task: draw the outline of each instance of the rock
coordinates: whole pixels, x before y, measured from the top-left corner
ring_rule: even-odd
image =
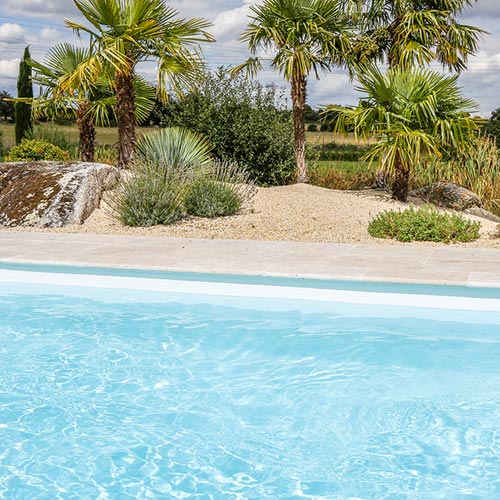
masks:
[[[410,196],[417,197],[428,203],[443,207],[461,211],[474,207],[482,207],[481,199],[473,192],[460,186],[450,182],[439,182],[425,187],[419,190],[410,192]]]
[[[103,191],[112,187],[119,178],[119,171],[114,167],[106,164],[73,162],[12,162],[10,163],[0,163],[0,225],[13,226],[57,228],[73,224],[82,224],[85,220],[99,205]]]
[[[500,217],[482,208],[478,207],[474,207],[464,210],[464,212],[469,214],[489,220],[496,223],[500,223]]]

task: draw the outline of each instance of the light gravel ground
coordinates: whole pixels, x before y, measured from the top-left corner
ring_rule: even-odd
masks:
[[[391,241],[372,238],[368,233],[367,229],[369,222],[377,213],[390,209],[405,209],[408,205],[391,200],[388,194],[372,191],[339,191],[301,184],[287,186],[267,188],[259,188],[251,206],[240,215],[216,219],[191,218],[169,226],[160,226],[148,228],[127,228],[112,217],[106,207],[96,210],[82,226],[75,226],[51,231],[64,232],[77,232],[99,234],[132,234],[153,236],[220,239],[305,241],[313,242],[360,243],[391,243]],[[475,242],[459,245],[471,247],[489,247],[500,248],[500,240],[496,223],[469,215],[464,215],[471,219],[480,221],[482,226],[480,239]],[[437,245],[432,243],[413,243],[420,245]],[[49,231],[46,229],[31,229],[39,231]]]

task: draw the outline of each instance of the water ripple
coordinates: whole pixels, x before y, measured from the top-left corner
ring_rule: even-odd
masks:
[[[479,325],[414,319],[348,318],[339,311],[326,314],[267,312],[183,304],[165,299],[165,303],[114,303],[52,295],[5,296],[0,296],[0,497],[10,500],[97,499],[317,499],[500,499],[500,345],[497,325]]]

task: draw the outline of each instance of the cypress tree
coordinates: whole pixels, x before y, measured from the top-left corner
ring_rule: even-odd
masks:
[[[15,134],[16,144],[19,144],[23,138],[32,136],[33,125],[31,111],[32,105],[24,102],[15,102]],[[33,98],[33,91],[31,75],[31,67],[29,64],[30,58],[29,46],[25,48],[23,59],[21,60],[17,86],[18,98]]]

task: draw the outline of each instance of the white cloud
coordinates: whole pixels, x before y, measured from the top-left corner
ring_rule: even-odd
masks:
[[[23,39],[25,35],[26,31],[23,27],[16,23],[5,23],[0,25],[0,40],[4,42],[10,42],[14,43],[19,41]]]
[[[256,3],[254,0],[244,0],[241,6],[228,10],[220,12],[215,18],[213,22],[214,25],[212,31],[217,39],[237,37],[244,29],[248,23],[248,16],[251,11],[250,6]]]
[[[19,69],[20,59],[18,58],[8,60],[0,60],[0,81],[7,79],[16,79],[18,75]]]
[[[19,15],[33,17],[49,17],[54,18],[55,14],[59,16],[73,16],[78,12],[72,0],[2,0],[2,5],[0,8],[4,13],[11,15]]]
[[[47,42],[54,42],[58,40],[61,36],[61,32],[53,28],[47,27],[46,27],[41,30],[40,35],[40,39]]]

